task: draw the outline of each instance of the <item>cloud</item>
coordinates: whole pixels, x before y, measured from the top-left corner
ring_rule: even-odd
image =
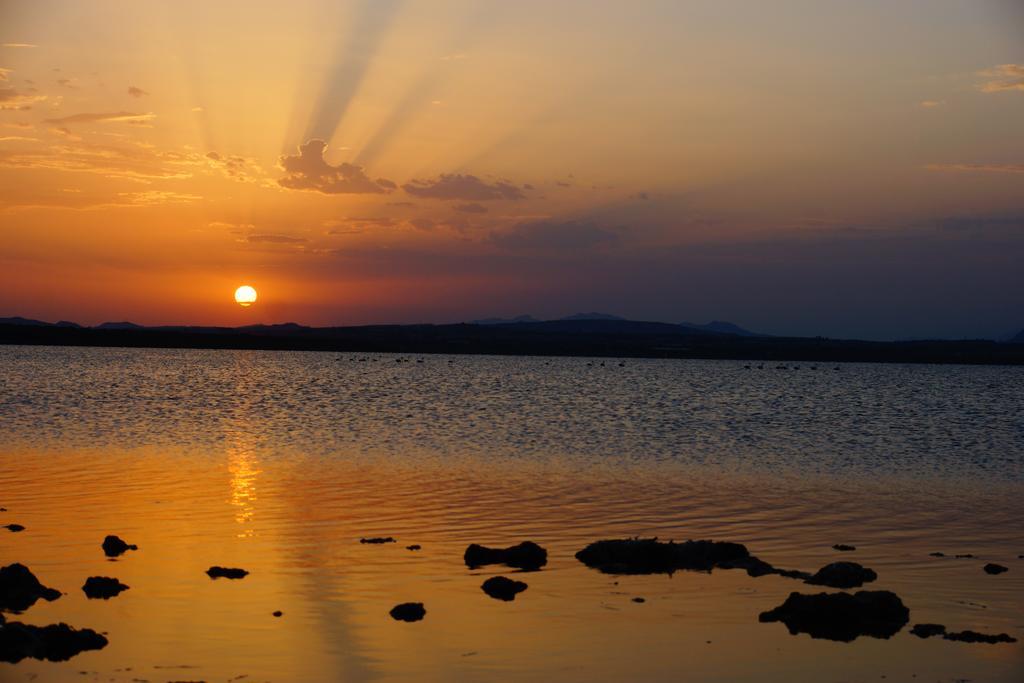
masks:
[[[152,190],[150,191],[128,193],[119,193],[119,196],[124,197],[128,205],[135,206],[146,206],[161,205],[179,203],[192,203],[190,202],[201,200],[201,196],[168,191],[162,191]]]
[[[919,103],[919,106],[923,108],[936,108],[942,106],[943,102],[939,101],[931,100],[924,100]]]
[[[279,185],[288,189],[317,191],[326,194],[360,194],[383,193],[396,187],[394,183],[385,179],[371,180],[360,166],[344,162],[335,166],[329,164],[323,159],[327,144],[323,140],[313,139],[298,147],[299,155],[280,156],[280,167],[288,174],[278,181]]]
[[[435,180],[415,180],[402,186],[403,190],[412,195],[427,198],[445,200],[485,201],[494,200],[517,200],[524,199],[525,195],[520,188],[502,180],[489,184],[475,176],[467,174],[443,174]]]
[[[21,141],[38,141],[37,138],[21,136],[0,136],[0,142]]]
[[[203,156],[212,168],[220,171],[229,178],[244,182],[258,182],[264,179],[264,171],[255,161],[236,155],[224,155],[211,151]]]
[[[46,100],[48,96],[44,95],[29,94],[15,90],[14,88],[0,88],[0,110],[28,110],[35,104]]]
[[[206,163],[202,156],[192,152],[162,151],[139,145],[114,145],[86,144],[72,137],[66,142],[52,145],[44,149],[17,153],[0,150],[0,167],[40,169],[91,173],[111,177],[125,178],[145,182],[154,179],[189,178]]]
[[[149,93],[142,89],[135,86],[129,86],[126,93],[133,97],[138,98],[149,95]]]
[[[12,73],[14,70],[4,68],[0,68],[0,82],[5,82],[9,81],[8,74]]]
[[[408,221],[411,225],[421,230],[432,230],[436,225],[434,221],[430,219],[426,218],[415,218]]]
[[[22,43],[3,43],[1,47],[10,48],[33,48],[38,47],[34,44]]]
[[[1024,91],[1024,64],[1004,64],[978,73],[978,75],[987,79],[978,86],[981,91],[987,93],[1007,92],[1015,90]]]
[[[559,223],[547,221],[520,223],[507,232],[492,232],[489,241],[497,246],[514,251],[544,251],[567,252],[579,250],[588,250],[615,243],[619,240],[619,236],[614,232],[590,222],[570,221]]]
[[[84,113],[72,115],[64,117],[44,119],[46,123],[63,124],[92,123],[104,123],[108,122],[119,123],[144,124],[156,118],[155,113],[136,113],[121,111],[122,112],[102,113]]]
[[[470,202],[472,203],[459,204],[454,207],[455,210],[464,213],[478,214],[487,213],[487,208],[477,203]]]
[[[925,166],[926,170],[938,172],[997,173],[1009,173],[1013,174],[1024,173],[1024,164],[991,164],[955,163],[953,164],[930,164]]]
[[[247,237],[246,241],[250,243],[285,244],[300,244],[308,242],[308,239],[278,234],[254,234]]]

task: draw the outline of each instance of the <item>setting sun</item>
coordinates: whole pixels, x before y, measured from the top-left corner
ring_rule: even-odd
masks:
[[[257,299],[257,291],[251,286],[247,285],[243,285],[235,289],[234,298],[237,303],[243,307],[248,307],[255,303]]]

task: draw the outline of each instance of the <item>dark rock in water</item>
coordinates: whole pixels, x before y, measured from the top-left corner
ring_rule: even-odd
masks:
[[[395,543],[396,539],[389,537],[373,537],[369,538],[361,538],[360,541],[361,544],[376,544]]]
[[[810,595],[793,592],[780,607],[760,614],[759,622],[784,622],[791,634],[806,633],[815,638],[849,642],[860,636],[868,636],[887,639],[901,630],[909,620],[909,612],[898,596],[888,591],[861,591],[854,594],[844,593],[825,593]]]
[[[834,562],[823,567],[805,582],[814,585],[822,585],[830,587],[844,589],[860,587],[865,583],[871,582],[877,579],[877,574],[872,570],[854,562]]]
[[[1008,571],[1007,567],[993,563],[987,563],[983,568],[984,571],[989,574],[994,575],[1000,574]]]
[[[933,552],[929,554],[931,555],[929,556],[936,557],[945,557],[945,554],[942,552]]]
[[[965,553],[967,554],[957,554],[956,553],[955,558],[960,559],[972,559],[976,557],[974,555],[970,553]]]
[[[831,547],[837,551],[846,552],[855,551],[856,547],[851,545],[843,544],[836,544]]]
[[[418,621],[423,619],[426,613],[423,603],[402,603],[391,609],[389,613],[392,618],[399,621],[412,622]]]
[[[22,525],[13,523],[12,524],[8,524],[3,527],[7,529],[12,532],[21,532],[26,528]]]
[[[406,549],[412,551],[417,551],[421,549],[421,546],[418,544],[414,544],[406,546]]]
[[[632,597],[632,602],[637,603],[643,603],[645,602],[645,598],[641,597],[634,597],[633,599]]]
[[[714,568],[732,568],[745,569],[752,577],[786,572],[750,555],[745,546],[736,543],[701,540],[679,543],[637,538],[633,539],[604,540],[592,543],[574,556],[589,567],[611,574],[636,574],[669,573],[679,570],[709,571]],[[806,579],[808,575],[793,571]]]
[[[93,599],[108,599],[112,597],[116,597],[119,593],[130,587],[121,583],[115,578],[97,576],[88,578],[82,588],[88,598]]]
[[[490,548],[477,544],[472,544],[468,546],[464,554],[464,563],[471,568],[492,564],[502,564],[512,567],[527,570],[535,570],[547,564],[547,551],[532,541],[525,541],[516,545],[501,549],[495,548]]]
[[[121,555],[128,550],[137,550],[138,546],[127,543],[115,535],[107,535],[102,544],[103,552],[109,557],[116,557]]]
[[[211,566],[206,572],[211,579],[222,578],[220,577],[231,579],[241,579],[248,575],[249,571],[239,568],[231,568],[216,566]]]
[[[271,615],[275,617],[279,617],[283,616],[283,612],[279,610],[278,611],[274,611]]]
[[[15,622],[9,622],[0,627],[0,661],[12,663],[16,663],[26,658],[53,661],[65,661],[86,650],[100,650],[108,644],[107,638],[91,629],[77,630],[63,623],[41,627]]]
[[[495,599],[506,601],[512,601],[518,593],[525,591],[528,587],[527,583],[510,579],[503,576],[497,576],[490,578],[483,582],[481,588],[487,595]]]
[[[16,563],[0,568],[0,610],[6,610],[20,612],[29,608],[39,599],[53,601],[59,598],[61,593],[57,590],[43,586],[27,567],[19,563]]]
[[[987,644],[1008,643],[1014,643],[1018,640],[1004,633],[994,635],[980,633],[968,630],[959,632],[947,633],[943,636],[946,640],[970,643],[983,643]]]
[[[939,624],[935,624],[925,623],[923,624],[916,624],[910,631],[911,634],[923,639],[932,637],[945,635],[946,631],[946,626]]]

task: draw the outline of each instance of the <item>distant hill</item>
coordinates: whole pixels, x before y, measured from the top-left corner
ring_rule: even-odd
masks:
[[[765,335],[747,330],[727,321],[713,321],[703,325],[686,322],[679,323],[681,327],[718,333],[752,337],[761,336]]]
[[[29,326],[51,326],[51,323],[37,320],[24,318],[19,316],[0,318],[0,324],[8,325]]]
[[[525,323],[539,322],[539,320],[530,315],[521,315],[513,318],[488,318],[470,321],[470,324],[481,325],[495,325],[502,324]]]
[[[137,330],[144,329],[144,326],[122,320],[121,322],[105,322],[95,327],[95,329],[104,330],[130,330],[128,329]]]
[[[610,314],[595,312],[590,312],[588,313],[578,313],[561,318],[562,321],[575,321],[598,320],[610,320],[623,321],[627,318]]]
[[[1010,340],[1011,343],[1015,343],[1024,344],[1024,330],[1021,330],[1018,334],[1011,339]]]

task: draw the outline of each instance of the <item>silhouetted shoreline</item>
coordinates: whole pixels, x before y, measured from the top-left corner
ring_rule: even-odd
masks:
[[[562,321],[486,325],[466,324],[430,325],[387,325],[317,328],[288,324],[236,328],[176,327],[112,329],[0,324],[0,344],[111,347],[284,350],[351,352],[536,356],[564,356],[748,360],[754,363],[812,362],[857,362],[1024,365],[1024,344],[976,340],[953,341],[945,340],[886,342],[817,338],[749,336],[703,332],[665,323],[598,320]],[[775,369],[777,365],[765,365],[763,369]]]

